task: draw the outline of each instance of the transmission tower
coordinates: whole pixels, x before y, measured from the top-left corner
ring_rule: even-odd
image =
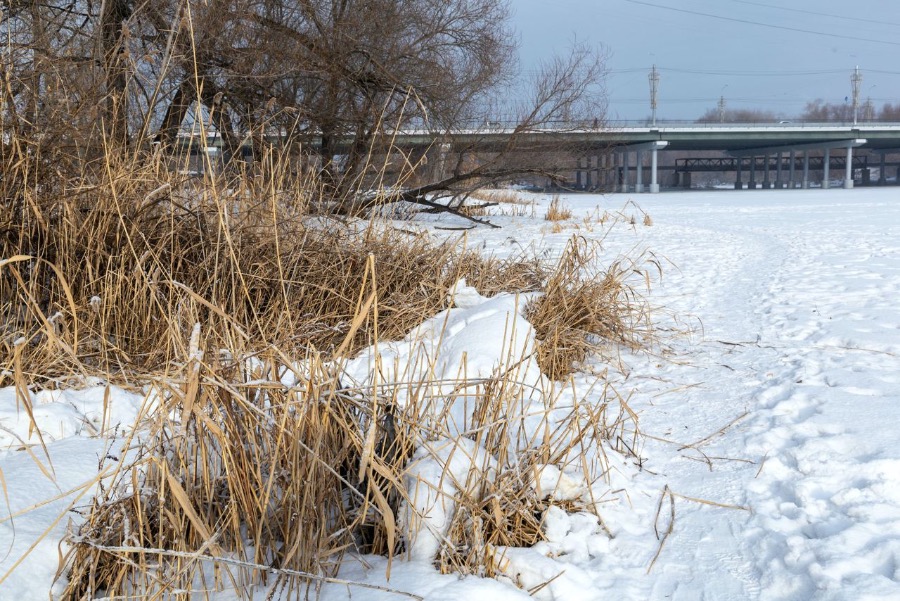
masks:
[[[655,64],[654,64],[648,77],[650,86],[650,99],[652,126],[656,127],[657,96],[660,77]]]

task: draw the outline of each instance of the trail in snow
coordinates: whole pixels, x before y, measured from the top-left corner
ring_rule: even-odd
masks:
[[[749,506],[750,517],[724,515],[722,521],[702,509],[712,521],[686,528],[685,540],[696,541],[695,564],[681,574],[677,565],[666,565],[674,577],[658,579],[656,593],[691,599],[697,585],[708,598],[817,599],[900,598],[900,449],[900,304],[900,203],[894,190],[802,193],[755,195],[714,194],[705,208],[696,206],[701,194],[684,206],[677,198],[644,205],[658,222],[682,224],[686,240],[658,245],[661,252],[681,253],[682,280],[675,287],[690,299],[674,302],[703,318],[705,339],[696,360],[704,364],[700,387],[684,397],[679,413],[696,402],[701,423],[718,414],[724,426],[730,416],[745,409],[749,416],[702,452],[732,458],[712,461],[712,471],[702,477],[684,471],[674,481],[708,499]],[[646,410],[647,421],[658,421],[661,414]],[[759,467],[732,461],[742,458],[758,461]],[[690,549],[680,549],[686,562],[692,560]],[[712,583],[698,580],[704,574],[713,575]]]
[[[819,207],[816,213],[792,220],[797,228],[784,236],[788,254],[771,279],[768,295],[759,309],[764,318],[763,339],[777,347],[779,364],[772,367],[771,385],[761,389],[756,399],[757,411],[747,442],[748,452],[767,456],[759,477],[750,483],[748,493],[758,515],[745,534],[748,544],[758,548],[763,598],[883,599],[900,597],[900,449],[900,305],[900,241],[897,236],[900,208],[892,193],[882,203],[849,202]]]
[[[631,406],[641,412],[641,430],[651,436],[641,453],[648,459],[631,485],[632,507],[605,517],[618,532],[607,555],[594,561],[596,586],[632,599],[900,599],[900,341],[900,193],[892,189],[846,191],[720,192],[634,198],[653,219],[653,227],[616,228],[604,239],[610,255],[644,247],[671,261],[651,297],[678,321],[660,324],[693,331],[674,337],[663,356],[626,356],[629,372],[618,386],[635,390]],[[642,526],[654,520],[662,487],[668,484],[676,494],[676,526],[649,575],[645,571],[655,550]],[[613,211],[629,198],[623,195],[600,197],[572,195],[563,200],[581,215],[595,213],[597,204]],[[748,511],[695,502],[685,498],[746,507]],[[520,227],[515,241],[530,237]],[[506,239],[500,250],[515,245]]]

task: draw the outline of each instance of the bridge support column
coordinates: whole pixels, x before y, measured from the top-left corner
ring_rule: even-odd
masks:
[[[447,169],[448,158],[452,149],[451,145],[447,143],[441,143],[441,144],[433,146],[423,155],[425,160],[421,163],[430,165],[431,176],[441,180],[445,178]]]
[[[613,175],[613,156],[609,154],[605,154],[603,157],[603,187],[606,191],[612,189],[611,183]]]
[[[621,189],[623,178],[623,170],[622,166],[623,160],[623,156],[621,153],[617,153],[614,158],[614,175],[613,190],[618,193]]]
[[[608,190],[615,191],[617,182],[617,156],[613,154],[607,157],[607,167],[605,175],[606,177],[606,189]]]
[[[736,157],[736,174],[735,189],[739,190],[743,189],[742,176],[742,167],[743,159],[740,157]]]
[[[783,180],[782,182],[783,166],[783,153],[780,152],[776,154],[776,173],[775,188],[780,189],[785,188]]]
[[[649,192],[654,194],[659,193],[660,189],[658,182],[658,149],[654,146],[651,151],[651,180]]]
[[[773,185],[770,179],[770,155],[766,154],[764,157],[764,172],[763,189],[772,189]]]
[[[881,155],[878,184],[883,186],[886,182],[886,164],[885,166],[886,158],[886,153],[882,152]]]
[[[826,189],[830,188],[830,149],[826,148],[824,151],[823,174],[822,188]]]
[[[643,181],[643,153],[639,149],[636,153],[636,176],[635,193],[642,193],[644,188]]]
[[[682,174],[682,187],[685,189],[690,189],[692,185],[692,175],[690,171],[687,171]]]
[[[853,154],[853,146],[849,144],[847,148],[846,161],[845,178],[843,184],[843,189],[852,189],[854,185],[853,174],[852,158]]]
[[[809,189],[809,151],[805,149],[804,154],[803,170],[802,183],[802,189]]]
[[[795,186],[795,172],[796,152],[792,149],[789,154],[789,188],[794,190]]]
[[[630,168],[629,165],[630,161],[629,154],[627,151],[622,153],[623,163],[621,193],[627,193],[629,189],[629,172]]]
[[[750,176],[748,184],[748,189],[756,189],[756,157],[751,155],[750,160]]]
[[[576,159],[575,182],[575,188],[580,190],[582,187],[582,161],[581,157]]]
[[[586,190],[590,191],[593,189],[592,166],[592,158],[589,154],[586,158]]]

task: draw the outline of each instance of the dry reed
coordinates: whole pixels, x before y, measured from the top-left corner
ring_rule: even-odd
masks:
[[[542,371],[553,379],[560,379],[573,372],[588,355],[599,351],[610,342],[636,348],[648,342],[651,331],[647,305],[631,284],[635,277],[649,283],[649,270],[660,270],[660,265],[652,255],[639,259],[619,259],[604,270],[596,270],[601,249],[599,243],[580,237],[572,237],[557,265],[543,286],[543,293],[527,309],[527,317],[534,327],[539,342],[537,359]]]
[[[584,270],[599,257],[582,241],[574,240],[559,265],[549,273],[537,259],[501,262],[483,258],[458,244],[439,244],[371,223],[341,220],[314,212],[322,199],[312,181],[279,157],[268,157],[259,174],[184,178],[162,156],[130,157],[109,152],[103,164],[46,185],[25,185],[0,198],[0,342],[0,386],[11,383],[22,389],[73,375],[99,375],[108,380],[149,386],[162,404],[151,416],[135,456],[95,497],[60,571],[66,585],[64,598],[186,598],[192,593],[231,587],[243,594],[259,584],[295,597],[331,579],[346,551],[394,555],[404,549],[395,517],[406,496],[401,477],[412,452],[425,441],[446,433],[422,421],[418,405],[434,406],[443,400],[417,396],[401,411],[395,390],[352,390],[342,385],[337,361],[376,341],[399,337],[426,318],[448,307],[448,290],[461,276],[487,296],[503,290],[541,290],[545,294],[527,310],[540,338],[538,364],[551,378],[561,378],[603,338],[638,345],[642,305],[626,283],[635,268],[617,262],[605,274],[584,278]],[[541,515],[554,501],[537,493],[534,473],[544,465],[566,465],[573,452],[592,465],[602,461],[601,443],[620,438],[625,412],[608,419],[605,407],[576,406],[567,417],[550,422],[551,408],[545,408],[545,429],[554,432],[538,441],[517,439],[517,419],[509,408],[524,404],[523,388],[502,369],[493,379],[461,384],[476,401],[469,436],[497,460],[499,470],[460,497],[446,544],[435,559],[441,570],[492,575],[495,547],[532,544],[541,537]],[[11,166],[6,181],[33,181],[36,169],[22,161]],[[422,396],[431,382],[406,383]],[[514,462],[509,448],[522,451]]]
[[[552,198],[544,220],[556,222],[563,221],[571,219],[573,214],[571,209],[563,204],[558,195],[556,195]]]

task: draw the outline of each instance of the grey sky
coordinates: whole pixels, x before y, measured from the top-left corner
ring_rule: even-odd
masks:
[[[887,102],[900,104],[900,0],[869,0],[854,2],[843,0],[511,0],[513,22],[521,36],[522,68],[532,68],[544,56],[564,52],[573,39],[602,45],[609,51],[608,112],[610,119],[643,119],[650,115],[648,73],[654,62],[660,70],[658,119],[695,119],[709,109],[714,109],[721,94],[729,109],[749,108],[770,110],[787,119],[801,113],[806,102],[818,98],[839,104],[851,95],[850,74],[857,64],[864,78],[860,87],[860,103],[870,97],[877,109]]]

